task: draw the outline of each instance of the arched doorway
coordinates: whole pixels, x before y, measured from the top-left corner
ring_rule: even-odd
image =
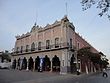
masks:
[[[16,67],[16,59],[14,59],[12,64],[12,68],[15,69]]]
[[[38,55],[37,58],[35,60],[35,70],[38,70],[40,66],[40,59]]]
[[[71,58],[70,65],[71,73],[76,72],[76,63],[74,63],[75,60],[74,53]]]
[[[17,69],[20,69],[20,57],[17,61],[18,65],[17,63]]]
[[[60,60],[58,56],[57,58],[56,54],[52,59],[52,71],[59,72],[60,72]]]
[[[49,57],[46,55],[44,58],[44,66],[43,64],[44,68],[44,71],[50,71],[51,65],[51,63]]]
[[[27,60],[25,56],[22,63],[22,69],[26,69],[27,67]]]
[[[33,66],[34,62],[32,57],[30,57],[28,61],[28,66],[29,70],[33,70]]]

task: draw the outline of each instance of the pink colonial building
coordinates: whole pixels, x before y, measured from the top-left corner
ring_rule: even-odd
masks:
[[[63,16],[65,17],[60,20],[61,21],[56,21],[52,24],[50,25],[48,24],[44,27],[37,26],[36,24],[32,27],[31,31],[27,33],[20,36],[16,36],[16,40],[14,50],[13,54],[12,52],[13,58],[12,56],[13,65],[12,65],[15,70],[15,68],[20,69],[35,70],[42,71],[46,71],[59,72],[63,74],[65,74],[69,72],[73,73],[76,72],[77,68],[76,64],[78,65],[78,69],[82,72],[83,72],[87,71],[87,68],[86,68],[81,60],[77,58],[77,54],[76,51],[81,48],[86,47],[91,47],[92,51],[92,52],[97,53],[99,52],[94,48],[86,41],[80,36],[75,32],[75,28],[73,24],[68,20],[67,16]],[[94,65],[88,65],[90,64],[86,65],[89,67],[90,66],[92,67]],[[88,68],[88,72],[89,70]]]

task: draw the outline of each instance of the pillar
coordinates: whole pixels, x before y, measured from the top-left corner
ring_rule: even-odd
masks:
[[[60,74],[67,74],[68,70],[68,57],[69,53],[68,53],[67,49],[63,50],[62,51],[62,57],[60,61],[61,61],[60,72]]]
[[[18,60],[16,58],[16,65],[15,69],[18,69]]]
[[[28,65],[28,58],[27,61],[27,66],[26,70],[28,71],[29,70]]]
[[[23,59],[21,57],[20,62],[20,71],[22,68],[22,63]]]
[[[52,60],[50,60],[51,62],[51,67],[50,72],[52,72]]]

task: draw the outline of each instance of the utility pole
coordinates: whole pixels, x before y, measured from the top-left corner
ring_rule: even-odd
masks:
[[[68,10],[67,6],[68,6],[66,1],[65,5],[66,9],[66,16],[68,16]]]

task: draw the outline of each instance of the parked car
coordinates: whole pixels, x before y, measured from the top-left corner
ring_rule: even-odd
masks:
[[[0,63],[0,69],[9,69],[11,67],[11,63],[9,62],[3,62],[5,63]]]

